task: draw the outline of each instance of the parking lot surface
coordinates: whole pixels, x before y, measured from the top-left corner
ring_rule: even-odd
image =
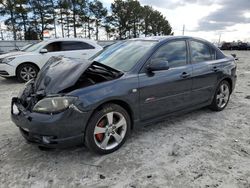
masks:
[[[213,112],[205,108],[177,117],[172,117],[163,122],[138,129],[134,131],[123,147],[116,152],[105,156],[95,155],[82,146],[60,150],[42,151],[35,146],[27,144],[21,136],[17,127],[10,121],[10,103],[11,97],[16,96],[23,86],[14,79],[6,79],[0,78],[0,187],[114,187],[148,187],[152,188],[157,187],[250,187],[250,51],[226,52],[227,54],[236,53],[239,58],[238,67],[238,78],[236,88],[226,109],[221,112]]]

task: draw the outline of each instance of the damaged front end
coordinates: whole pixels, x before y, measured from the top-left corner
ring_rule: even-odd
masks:
[[[86,62],[80,62],[73,59],[69,59],[61,57],[52,57],[49,61],[41,70],[36,80],[33,80],[27,83],[24,90],[19,94],[18,99],[23,106],[26,110],[44,113],[56,113],[61,111],[65,109],[62,105],[63,103],[65,107],[68,107],[76,101],[76,97],[72,96],[67,96],[67,92],[68,93],[74,90],[83,88],[100,83],[116,79],[123,75],[123,73],[119,71],[105,65],[101,64],[97,62],[92,62],[84,60]],[[49,111],[51,105],[55,105],[55,104],[59,105],[58,110],[51,108],[51,111]],[[52,99],[50,100],[44,101],[44,98]],[[48,106],[48,110],[45,110],[46,105]]]
[[[13,122],[19,127],[22,134],[25,139],[30,142],[49,147],[53,147],[63,141],[63,146],[67,146],[66,142],[74,145],[83,141],[83,137],[86,124],[90,114],[87,110],[85,111],[82,103],[77,96],[72,96],[68,94],[69,92],[103,82],[118,78],[124,73],[96,62],[90,62],[86,60],[85,62],[79,62],[75,60],[58,57],[51,59],[41,70],[36,80],[32,80],[26,84],[24,90],[20,92],[20,94],[12,99],[11,117]]]

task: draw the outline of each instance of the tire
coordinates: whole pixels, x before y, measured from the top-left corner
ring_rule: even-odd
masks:
[[[216,111],[222,111],[227,105],[229,101],[231,93],[231,87],[228,81],[224,80],[218,85],[218,86],[214,95],[213,101],[209,107],[211,110]]]
[[[55,149],[43,146],[38,146],[38,149],[42,151],[51,151]]]
[[[19,65],[17,69],[16,74],[17,77],[20,82],[26,82],[36,77],[39,71],[39,70],[36,66],[29,63],[27,63]]]
[[[100,111],[96,111],[90,119],[85,132],[85,145],[92,151],[99,154],[108,154],[113,152],[119,149],[125,142],[127,138],[130,133],[131,127],[131,122],[130,117],[127,111],[120,106],[115,104],[108,104],[104,105]]]

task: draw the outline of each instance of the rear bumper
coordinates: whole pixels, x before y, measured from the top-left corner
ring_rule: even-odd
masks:
[[[0,76],[5,77],[11,77],[15,76],[15,67],[12,66],[4,63],[0,63]]]
[[[89,118],[89,112],[81,112],[71,108],[68,109],[63,112],[56,114],[44,114],[29,112],[18,102],[18,98],[13,98],[11,108],[11,118],[18,128],[19,126],[22,136],[30,143],[31,143],[52,148],[62,148],[71,146],[83,143],[84,139],[84,133],[88,118]],[[18,109],[18,113],[12,109],[14,104]]]

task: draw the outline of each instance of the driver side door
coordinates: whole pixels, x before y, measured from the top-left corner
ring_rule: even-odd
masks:
[[[63,55],[63,52],[61,50],[61,42],[57,41],[58,42],[52,42],[46,45],[46,46],[43,48],[47,50],[47,53],[39,53],[41,54],[40,61],[39,59],[40,65],[39,64],[40,67],[44,66],[47,61],[53,56],[58,56]]]
[[[192,66],[188,63],[188,59],[187,42],[184,40],[177,40],[175,41],[171,41],[159,47],[157,51],[151,56],[150,60],[146,63],[145,67],[139,75],[139,83],[140,101],[139,101],[141,116],[142,121],[157,117],[163,116],[169,113],[180,110],[190,105],[191,104],[190,99],[192,84],[191,75],[192,77]],[[150,72],[146,70],[146,66],[150,63],[151,65],[155,61],[159,61],[160,58],[164,61],[168,61],[169,69],[167,70],[156,71]]]

